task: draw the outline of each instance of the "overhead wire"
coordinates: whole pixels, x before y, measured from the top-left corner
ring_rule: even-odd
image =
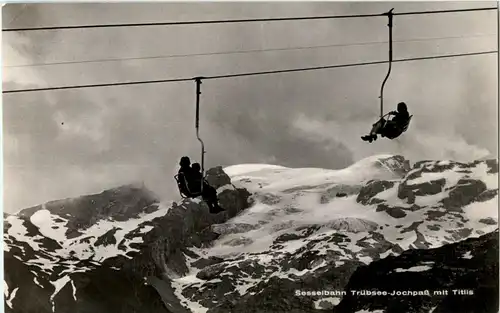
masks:
[[[279,48],[259,49],[238,50],[228,51],[223,51],[200,53],[179,54],[163,55],[140,57],[114,58],[95,59],[91,60],[69,61],[38,63],[15,65],[4,65],[3,68],[13,68],[36,67],[48,66],[65,65],[118,62],[145,60],[154,60],[174,58],[196,57],[205,56],[244,54],[265,52],[282,51],[307,50],[316,49],[321,49],[339,47],[362,46],[381,44],[387,43],[389,41],[374,41],[370,42],[351,43],[343,44],[336,44],[322,45],[304,46]],[[492,36],[497,34],[476,34],[478,35],[464,36],[453,36],[415,39],[399,40],[392,41],[395,43],[423,42],[429,41],[455,39],[476,38]]]
[[[291,69],[268,71],[242,73],[210,76],[202,77],[207,80],[211,79],[234,78],[239,77],[261,75],[278,74],[285,73],[298,72],[319,70],[351,67],[373,65],[389,63],[390,62],[385,60],[383,61],[378,61],[355,63],[334,65]],[[491,54],[498,53],[498,51],[488,51],[469,53],[451,54],[447,55],[431,56],[422,57],[408,58],[394,60],[391,62],[395,63],[426,60],[451,58],[469,56],[473,56]]]
[[[40,27],[28,28],[17,28],[3,29],[4,32],[15,31],[61,30],[66,29],[96,28],[119,27],[157,26],[168,25],[212,24],[231,23],[262,22],[300,20],[335,19],[376,17],[379,16],[387,16],[386,12],[379,14],[336,15],[324,16],[291,17],[273,18],[247,19],[217,20],[193,21],[169,22],[138,23],[118,24],[106,24],[63,26]],[[96,84],[66,86],[39,88],[8,90],[3,92],[4,94],[26,92],[57,90],[92,88],[130,85],[162,83],[190,81],[194,78],[178,78],[176,79],[170,79],[139,81]],[[371,62],[367,62],[304,68],[289,69],[269,71],[229,74],[204,77],[204,79],[214,79],[284,73],[285,73],[347,67],[371,65],[388,63],[388,61],[375,61]],[[394,16],[399,15],[437,14],[480,11],[497,10],[497,7],[487,7],[485,8],[479,8],[444,10],[403,12],[393,13]],[[437,59],[497,53],[499,51],[485,51],[481,52],[456,54],[402,59],[392,61],[394,62],[405,62],[422,60]],[[78,62],[92,62],[92,60]],[[243,52],[232,52],[235,53],[245,53]]]
[[[162,26],[191,25],[219,24],[238,23],[265,22],[288,21],[311,20],[334,19],[366,18],[375,17],[381,17],[385,16],[385,13],[376,13],[374,14],[333,15],[319,16],[287,17],[265,18],[232,19],[218,20],[179,21],[173,22],[159,22],[137,23],[105,24],[97,24],[65,26],[28,27],[16,28],[10,28],[2,29],[3,32],[15,32],[38,31],[61,30],[84,29],[135,27]],[[481,7],[479,8],[460,9],[419,11],[393,13],[394,16],[413,15],[425,15],[451,13],[471,12],[496,10],[496,7]]]
[[[498,8],[494,7],[483,7],[481,8],[457,9],[441,10],[420,11],[406,12],[393,13],[394,16],[417,15],[428,14],[441,14],[452,13],[469,12],[486,11],[495,10]]]
[[[147,80],[138,81],[122,82],[95,84],[62,86],[39,88],[21,89],[9,90],[3,91],[3,94],[7,94],[33,92],[50,91],[76,89],[99,88],[105,87],[124,86],[180,82],[192,81],[196,78],[177,78],[175,79]],[[209,80],[240,77],[289,73],[331,69],[373,65],[384,64],[390,62],[385,60],[383,61],[376,61],[355,63],[341,64],[323,66],[300,68],[277,70],[229,74],[198,77],[204,80]],[[498,53],[498,51],[487,51],[467,53],[453,54],[433,56],[419,57],[399,59],[391,61],[395,63],[417,61],[439,59],[484,55]]]

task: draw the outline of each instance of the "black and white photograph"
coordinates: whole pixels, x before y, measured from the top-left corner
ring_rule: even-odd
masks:
[[[2,5],[2,127],[4,312],[10,313],[499,313],[498,153],[499,89],[499,1],[300,1],[288,2],[254,1],[117,2],[9,3]]]

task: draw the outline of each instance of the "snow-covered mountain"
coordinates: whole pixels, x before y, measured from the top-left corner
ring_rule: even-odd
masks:
[[[6,312],[26,313],[65,312],[316,312],[328,311],[341,312],[498,312],[498,160],[482,160],[467,164],[450,161],[421,161],[412,165],[401,156],[379,155],[362,160],[343,170],[329,170],[313,168],[294,169],[271,165],[249,164],[208,170],[208,180],[218,191],[221,204],[228,211],[215,215],[209,214],[206,206],[198,199],[184,199],[178,202],[162,203],[142,185],[124,186],[98,194],[52,202],[4,216],[5,300]],[[430,293],[407,296],[366,296],[351,291],[426,290]],[[475,295],[455,295],[451,289],[474,290]],[[434,292],[438,290],[450,290],[448,295]]]

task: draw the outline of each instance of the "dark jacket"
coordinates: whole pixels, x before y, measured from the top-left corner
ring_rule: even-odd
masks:
[[[396,115],[392,118],[392,122],[399,126],[404,126],[408,121],[410,117],[407,107],[406,103],[402,102],[399,102],[397,106],[397,111],[390,112],[394,115]]]
[[[191,188],[192,185],[194,189],[198,191],[199,190],[201,189],[201,184],[203,180],[203,174],[194,170],[193,169],[191,174],[192,176],[190,188]]]
[[[409,111],[393,111],[394,117],[392,119],[393,122],[399,125],[403,125],[408,121],[410,116],[408,112]]]
[[[178,177],[181,182],[182,185],[187,185],[187,187],[191,193],[195,193],[199,192],[200,188],[199,180],[197,180],[197,176],[195,172],[193,171],[191,167],[187,166],[185,167],[181,167],[178,172]]]

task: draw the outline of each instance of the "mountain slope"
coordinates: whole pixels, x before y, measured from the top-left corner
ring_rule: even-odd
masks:
[[[210,215],[206,206],[198,200],[185,200],[179,203],[160,203],[142,186],[124,186],[95,195],[53,202],[8,216],[4,219],[5,301],[6,312],[107,312],[116,310],[122,312],[179,312],[183,310],[171,291],[168,279],[159,283],[153,278],[181,275],[188,270],[182,250],[190,246],[200,247],[208,242],[211,234],[207,227],[215,222],[221,222],[247,207],[248,192],[224,184],[220,189],[221,204],[232,208],[224,215]],[[221,177],[221,169],[214,169],[210,177],[214,184],[228,182],[228,177]],[[82,218],[90,222],[81,224]],[[158,294],[158,288],[162,288],[162,294]]]
[[[256,312],[276,312],[314,310],[314,307],[292,296],[295,288],[308,285],[317,289],[342,290],[348,282],[350,276],[359,267],[390,255],[398,255],[405,250],[434,248],[494,231],[497,227],[498,189],[498,162],[489,160],[467,164],[434,161],[418,162],[412,167],[403,157],[377,156],[361,161],[341,171],[318,169],[292,169],[276,166],[245,165],[226,168],[234,184],[250,191],[254,202],[252,207],[225,224],[212,226],[213,230],[221,235],[210,249],[196,250],[197,254],[218,263],[202,270],[193,265],[192,274],[175,281],[187,303],[200,305],[210,312],[223,312],[228,310],[228,304],[245,303],[243,312],[250,312],[246,298],[262,297],[268,289],[277,288],[281,292],[270,297],[266,305],[256,308]],[[281,307],[271,305],[283,298],[290,303]]]
[[[363,309],[374,310],[383,310],[387,313],[406,312],[428,312],[432,310],[433,313],[454,312],[498,312],[498,260],[498,231],[476,238],[471,238],[455,244],[447,245],[434,249],[424,249],[404,251],[399,257],[390,257],[360,268],[354,273],[345,289],[346,294],[335,308],[334,312],[350,312]],[[375,297],[368,297],[360,294],[364,290],[388,292],[389,296]]]
[[[217,188],[225,214],[209,215],[206,206],[197,199],[185,199],[179,203],[162,203],[142,186],[125,186],[94,195],[48,203],[4,217],[4,237],[6,300],[6,312],[108,312],[114,310],[124,312],[298,312],[320,312],[335,307],[338,312],[370,312],[364,309],[392,312],[398,307],[390,297],[379,301],[372,297],[361,298],[297,295],[295,290],[326,290],[343,291],[352,288],[382,288],[380,274],[400,264],[410,267],[429,258],[440,266],[436,273],[446,273],[439,281],[445,287],[470,283],[470,273],[480,273],[487,279],[481,266],[498,271],[498,259],[493,260],[489,251],[497,248],[498,208],[498,161],[484,160],[466,164],[449,161],[422,161],[412,165],[401,156],[382,155],[364,159],[343,170],[295,169],[269,165],[248,164],[208,170],[208,181]],[[434,298],[430,301],[417,301],[416,312],[429,312],[431,306],[438,312],[445,312],[457,302],[451,298]],[[450,263],[441,257],[455,251],[464,252],[463,242],[474,242],[474,262]],[[491,290],[498,290],[498,284],[487,280],[488,301],[482,301],[492,305]],[[440,270],[446,266],[457,268],[459,275]],[[415,281],[428,274],[424,272],[411,272]],[[373,277],[368,282],[357,277]],[[411,288],[403,284],[396,288]]]

